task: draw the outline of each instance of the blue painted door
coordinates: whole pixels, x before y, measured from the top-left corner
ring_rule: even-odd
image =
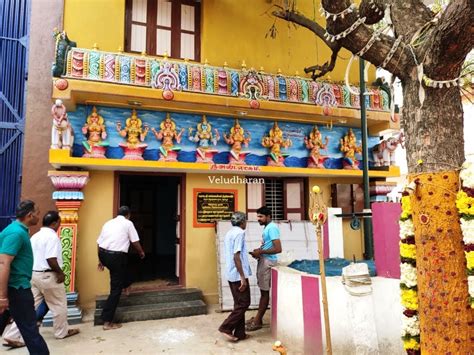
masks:
[[[15,214],[15,207],[19,201],[20,195],[23,142],[25,114],[27,70],[28,64],[29,25],[30,13],[30,0],[0,0],[0,231],[9,223]]]

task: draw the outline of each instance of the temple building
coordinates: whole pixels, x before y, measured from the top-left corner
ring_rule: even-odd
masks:
[[[340,59],[331,73],[315,81],[303,71],[305,67],[322,63],[330,57],[329,49],[304,28],[293,28],[283,21],[274,24],[274,17],[261,14],[271,13],[271,1],[141,0],[101,1],[65,0],[53,2],[41,11],[33,1],[32,38],[53,29],[41,24],[35,14],[50,11],[48,24],[58,27],[49,43],[45,34],[42,43],[54,48],[54,61],[51,75],[33,80],[44,83],[28,102],[30,115],[25,144],[23,196],[51,196],[49,186],[38,192],[50,179],[54,187],[52,197],[62,216],[61,238],[63,242],[70,291],[78,291],[81,307],[93,307],[97,296],[108,293],[108,274],[97,272],[97,238],[104,223],[114,217],[119,206],[128,204],[147,256],[143,262],[131,251],[129,259],[131,270],[141,290],[171,288],[199,288],[208,304],[219,301],[215,220],[227,220],[234,209],[246,212],[250,220],[256,221],[256,211],[262,204],[271,207],[274,220],[286,223],[308,219],[309,191],[314,184],[320,186],[327,206],[346,208],[349,213],[361,208],[358,184],[362,184],[361,121],[357,64],[349,70],[350,86],[343,84],[348,60]],[[386,91],[370,86],[366,100],[369,152],[380,143],[380,131],[400,129],[398,119],[390,116],[390,96]],[[387,141],[370,162],[369,178],[380,185],[386,178],[399,176],[399,169],[390,163]],[[362,228],[351,227],[351,219],[343,219],[344,257],[362,259],[364,252]],[[306,2],[300,11],[313,13],[313,2]],[[32,51],[45,60],[40,48],[32,44]],[[369,69],[369,84],[375,80],[375,69]],[[349,59],[351,54],[342,50],[339,57]],[[38,95],[49,95],[50,101],[41,101]],[[265,35],[278,29],[275,39]],[[53,204],[41,200],[43,210]]]

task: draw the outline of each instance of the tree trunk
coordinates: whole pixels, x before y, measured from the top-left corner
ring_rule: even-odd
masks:
[[[417,188],[412,196],[413,220],[415,236],[418,285],[419,314],[421,334],[421,350],[423,354],[474,354],[474,309],[469,308],[466,266],[461,231],[455,203],[459,184],[458,169],[464,161],[463,118],[459,88],[425,89],[426,98],[422,106],[419,100],[419,84],[417,80],[406,80],[403,84],[404,93],[403,124],[407,139],[407,154],[409,169],[409,181],[415,181]]]

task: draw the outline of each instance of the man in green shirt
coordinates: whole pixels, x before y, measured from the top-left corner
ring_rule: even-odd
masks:
[[[32,275],[33,257],[28,228],[37,224],[39,220],[39,210],[32,201],[26,200],[17,205],[16,214],[17,219],[4,229],[0,234],[0,330],[2,334],[10,315],[16,323],[24,340],[30,354],[44,355],[49,354],[48,348],[37,327],[33,296],[30,282]],[[12,347],[16,344],[6,343]]]

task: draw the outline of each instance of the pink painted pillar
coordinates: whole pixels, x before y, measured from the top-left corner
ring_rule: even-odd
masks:
[[[303,312],[304,326],[304,354],[311,355],[316,355],[323,354],[322,328],[321,315],[321,307],[319,288],[319,278],[306,276],[301,276]]]
[[[400,240],[399,233],[399,220],[401,212],[401,205],[398,203],[372,203],[372,210],[373,233],[374,243],[374,254],[377,276],[389,278],[400,278],[400,265],[399,244]]]

